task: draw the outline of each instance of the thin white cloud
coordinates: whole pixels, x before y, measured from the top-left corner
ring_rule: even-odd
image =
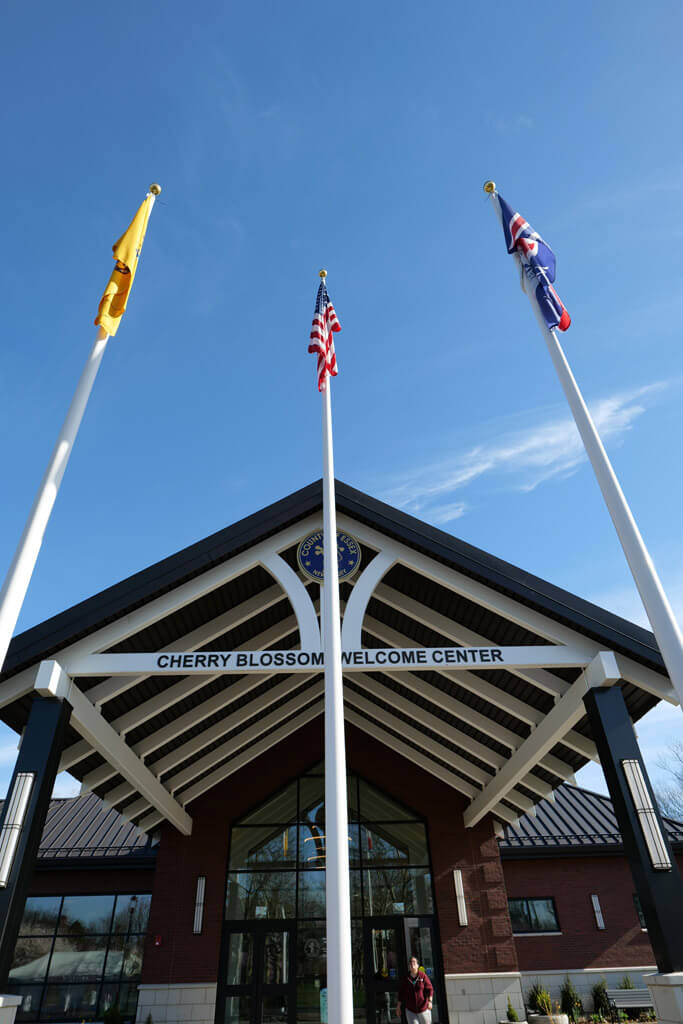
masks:
[[[454,503],[437,507],[432,510],[430,518],[433,523],[440,524],[450,522],[459,518],[465,513],[467,507],[464,502],[456,502]]]
[[[531,491],[548,479],[571,476],[587,457],[572,417],[568,415],[553,419],[529,429],[500,436],[496,441],[476,446],[465,452],[404,474],[386,489],[385,498],[391,503],[436,522],[445,522],[464,514],[466,507],[459,499],[458,492],[487,476],[495,475],[497,489]],[[619,393],[597,400],[591,408],[593,418],[603,440],[617,440],[625,434],[667,386],[667,382],[656,382],[632,391]]]

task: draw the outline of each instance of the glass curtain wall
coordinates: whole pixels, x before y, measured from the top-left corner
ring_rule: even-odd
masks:
[[[224,920],[234,931],[237,922],[281,921],[295,923],[296,1022],[311,1024],[324,1020],[324,991],[326,987],[325,888],[325,830],[323,765],[318,766],[239,821],[232,829]],[[352,932],[352,970],[356,1019],[365,1020],[365,970],[363,948],[363,919],[372,917],[433,915],[432,883],[425,824],[412,812],[352,774],[347,781]],[[224,1024],[233,1024],[228,1011]]]
[[[8,991],[23,997],[16,1021],[100,1021],[104,1012],[117,1001],[124,1021],[134,1021],[137,1004],[137,987],[141,973],[144,940],[151,898],[150,894],[127,894],[123,895],[76,895],[31,897],[27,898],[9,979]]]

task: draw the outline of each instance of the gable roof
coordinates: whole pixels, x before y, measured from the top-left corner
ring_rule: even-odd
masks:
[[[215,566],[294,523],[322,509],[322,480],[317,481],[269,506],[189,546],[12,638],[0,681],[31,664],[50,657],[57,650]],[[609,649],[620,650],[661,672],[665,668],[653,633],[420,520],[367,495],[340,481],[336,481],[336,511],[345,513],[432,558],[585,632]]]
[[[161,561],[14,638],[0,680],[0,716],[17,731],[25,725],[33,696],[34,665],[54,656],[75,676],[71,693],[81,711],[74,710],[60,766],[146,831],[165,817],[184,831],[192,829],[187,805],[248,761],[323,712],[321,669],[298,675],[282,670],[248,676],[233,668],[187,676],[158,673],[92,678],[78,658],[96,653],[318,649],[319,586],[299,574],[295,551],[302,536],[321,527],[322,486],[320,481]],[[492,808],[502,822],[512,822],[597,754],[581,699],[580,667],[605,648],[618,654],[624,696],[633,721],[673,692],[651,633],[342,483],[336,485],[339,529],[353,533],[362,549],[361,573],[339,586],[345,625],[355,623],[348,648],[571,645],[582,655],[567,668],[474,668],[459,672],[446,666],[403,673],[347,667],[344,672],[345,719],[475,801],[472,817]],[[499,778],[501,768],[515,756],[515,782]]]

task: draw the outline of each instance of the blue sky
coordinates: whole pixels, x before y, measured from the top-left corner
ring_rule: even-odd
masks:
[[[192,8],[171,0],[155,10],[77,3],[40,9],[10,1],[4,8],[0,68],[4,79],[3,330],[0,419],[4,498],[0,505],[0,573],[5,573],[94,333],[92,321],[111,266],[111,248],[153,180],[162,183],[125,321],[108,349],[51,522],[18,628],[27,627],[321,476],[319,399],[306,343],[321,265],[343,327],[337,347],[341,373],[333,386],[337,477],[635,621],[645,621],[620,548],[580,447],[554,372],[481,185],[488,177],[550,243],[558,258],[557,288],[573,318],[565,348],[675,609],[683,613],[683,544],[680,531],[683,358],[680,341],[683,142],[677,129],[683,76],[679,54],[683,9],[678,3],[623,4],[618,11],[580,1],[564,8],[486,7],[446,2],[325,5],[203,3]],[[683,724],[680,709],[664,708],[640,723],[639,733],[651,770]],[[1,727],[0,790],[6,785],[15,750],[15,736]],[[600,773],[589,767],[578,781],[602,789]]]

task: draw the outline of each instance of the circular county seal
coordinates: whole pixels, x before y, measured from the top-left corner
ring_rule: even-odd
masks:
[[[299,544],[297,550],[297,561],[302,572],[311,579],[320,583],[324,582],[323,531],[318,531],[304,538]],[[338,580],[348,579],[358,569],[361,559],[361,551],[359,543],[351,536],[338,531],[337,538]]]

